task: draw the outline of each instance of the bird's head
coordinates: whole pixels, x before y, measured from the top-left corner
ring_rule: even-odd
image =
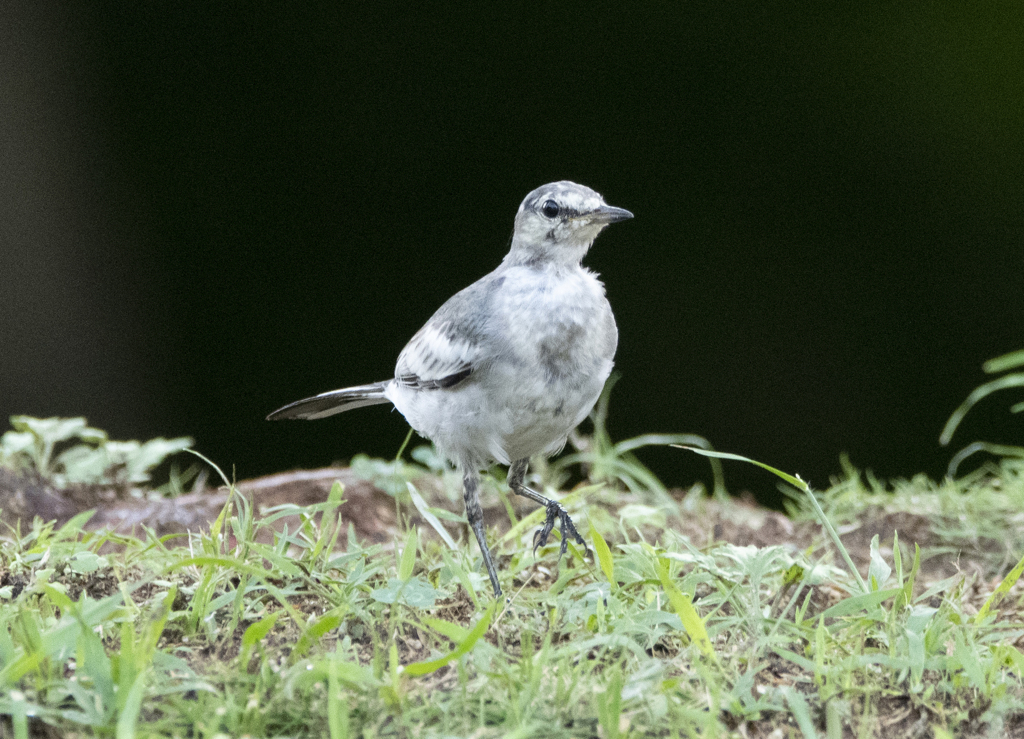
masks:
[[[579,264],[596,237],[608,224],[634,217],[629,211],[607,205],[599,193],[587,187],[566,180],[545,185],[529,193],[522,203],[516,215],[511,250],[506,260],[515,263]]]

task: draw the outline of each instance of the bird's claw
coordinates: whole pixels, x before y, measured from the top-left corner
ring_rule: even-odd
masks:
[[[570,536],[588,552],[585,540],[581,536],[572,521],[567,511],[556,501],[550,500],[546,507],[546,519],[544,525],[534,533],[534,556],[538,548],[545,545],[556,521],[560,521],[560,527],[561,541],[559,553],[559,560],[567,552],[568,540]]]

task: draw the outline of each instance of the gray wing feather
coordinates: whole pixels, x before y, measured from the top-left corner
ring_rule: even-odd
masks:
[[[492,292],[501,285],[502,279],[489,275],[453,296],[443,305],[409,342],[399,356],[395,373],[396,380],[403,385],[421,389],[451,388],[469,377],[479,366],[484,359],[483,345],[487,342],[488,327],[483,317],[489,314],[486,308]]]
[[[451,323],[432,320],[425,325],[404,348],[399,357],[395,372],[396,380],[405,385],[424,388],[449,387],[469,375],[479,354],[478,347],[470,338],[451,331]]]

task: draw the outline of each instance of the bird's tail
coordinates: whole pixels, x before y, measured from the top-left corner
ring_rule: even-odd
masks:
[[[327,392],[291,403],[269,414],[266,420],[296,419],[313,420],[323,418],[359,407],[390,402],[383,393],[387,382],[379,382],[370,384],[341,389]]]

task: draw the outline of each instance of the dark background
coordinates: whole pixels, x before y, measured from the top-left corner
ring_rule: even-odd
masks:
[[[843,452],[882,476],[941,475],[950,454],[936,440],[948,413],[983,379],[982,360],[1023,346],[1024,19],[1019,3],[936,5],[715,2],[658,4],[447,3],[442,13],[419,5],[329,4],[9,3],[0,22],[0,414],[83,415],[118,439],[192,434],[200,450],[241,478],[368,453],[393,456],[408,428],[399,414],[375,407],[312,424],[263,422],[266,412],[307,394],[388,377],[403,344],[449,295],[494,268],[505,254],[515,209],[529,189],[563,177],[588,184],[637,217],[604,233],[586,261],[605,279],[621,333],[610,425],[615,439],[652,431],[688,431],[826,485]],[[956,440],[1020,441],[1021,421],[1007,413],[1008,393],[976,408]],[[670,485],[708,476],[705,462],[676,449],[642,455]],[[726,466],[730,485],[772,499],[773,477],[735,463]]]

